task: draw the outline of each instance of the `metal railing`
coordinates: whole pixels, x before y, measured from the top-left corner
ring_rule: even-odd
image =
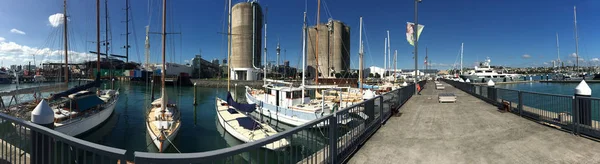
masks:
[[[581,134],[596,138],[600,138],[600,98],[542,93],[506,89],[487,86],[479,84],[472,84],[444,79],[443,81],[461,90],[493,105],[497,106],[502,109],[507,109],[514,114],[547,124],[559,127],[575,134]]]
[[[93,143],[70,136],[64,134],[30,122],[26,121],[1,113],[0,114],[0,163],[60,163],[117,163],[117,161],[125,162],[125,150],[105,146]]]
[[[168,163],[172,164],[179,163],[342,163],[348,160],[369,137],[395,112],[414,94],[414,84],[387,93],[338,111],[331,115],[326,115],[305,124],[263,139],[222,149],[205,152],[173,154],[160,153],[138,152],[133,152],[133,163]],[[0,163],[118,163],[125,163],[127,158],[125,150],[105,146],[78,139],[30,122],[22,120],[0,113]],[[290,144],[281,150],[274,151],[262,148],[268,145],[277,144],[281,140],[285,140]],[[421,82],[422,86],[426,82]]]

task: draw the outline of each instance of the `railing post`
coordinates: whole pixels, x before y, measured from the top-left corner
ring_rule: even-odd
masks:
[[[329,149],[330,155],[329,153],[330,159],[329,163],[334,164],[337,162],[337,148],[338,150],[337,141],[337,133],[336,131],[338,127],[337,126],[337,122],[336,113],[333,113],[329,120]]]
[[[518,104],[519,116],[523,117],[522,116],[523,106],[523,100],[522,91],[518,91]]]
[[[576,135],[577,133],[578,135],[578,131],[579,115],[579,109],[578,100],[577,102],[578,97],[577,96],[573,96],[572,99],[572,123],[573,127],[572,134]]]
[[[384,99],[383,94],[382,97],[381,95],[379,99],[380,105],[379,104],[380,110],[380,123],[383,124],[384,124],[384,104],[383,97]],[[391,107],[390,109],[390,115],[392,114]]]
[[[53,140],[50,136],[46,135],[40,133],[35,130],[31,130],[31,157],[30,159],[32,164],[43,163],[48,163],[53,160],[52,156],[52,152],[47,150],[54,150],[54,145]],[[31,113],[31,122],[48,128],[50,129],[54,129],[54,113],[51,108],[46,101],[47,100],[42,100],[34,109]]]
[[[575,89],[574,100],[575,100],[576,108],[573,109],[577,110],[577,112],[576,116],[578,120],[574,123],[577,124],[576,129],[576,133],[580,133],[579,129],[580,125],[591,126],[592,126],[592,122],[591,101],[590,99],[586,99],[586,97],[591,97],[592,93],[591,89],[583,79]]]

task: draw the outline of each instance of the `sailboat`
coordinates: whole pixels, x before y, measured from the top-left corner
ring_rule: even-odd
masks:
[[[118,90],[109,89],[105,90],[97,89],[95,94],[90,88],[99,88],[101,83],[100,78],[99,80],[100,73],[97,71],[95,80],[87,84],[75,87],[65,91],[51,95],[47,100],[43,100],[34,108],[50,108],[53,112],[55,130],[70,136],[77,136],[87,132],[105,122],[112,114],[119,98],[119,94]],[[64,36],[65,56],[68,57],[67,26],[67,19],[64,19]],[[64,0],[64,15],[67,16],[67,1]],[[66,72],[65,83],[68,83],[68,74]],[[97,36],[99,36],[99,19],[97,22],[98,27]],[[96,48],[100,49],[99,41]],[[98,9],[97,13],[99,16],[99,4],[97,9]],[[27,128],[25,133],[29,133]]]
[[[249,114],[256,110],[256,104],[245,104],[237,102],[233,99],[230,92],[228,91],[227,99],[225,100],[216,97],[215,107],[219,123],[223,129],[237,139],[244,142],[251,142],[272,136],[278,133],[276,130],[266,123],[257,120]],[[282,139],[263,146],[265,148],[272,150],[278,150],[289,145],[289,143],[286,139]],[[229,5],[230,17],[231,15],[231,0],[230,0]],[[231,31],[231,22],[229,22],[229,34]],[[228,90],[229,90],[230,79],[228,77]],[[231,43],[228,47],[228,53],[231,49]]]
[[[333,113],[337,110],[361,102],[363,98],[359,93],[354,93],[347,91],[343,93],[342,88],[335,85],[305,85],[305,76],[303,76],[302,85],[299,87],[294,87],[292,83],[274,80],[265,80],[271,83],[266,85],[264,90],[256,89],[246,86],[246,95],[247,102],[259,104],[260,108],[259,112],[260,114],[286,124],[294,126],[299,126],[314,120]],[[305,60],[306,62],[306,12],[305,14],[303,32],[303,70],[306,70]],[[339,122],[343,124],[349,122],[352,118],[342,118]],[[311,99],[307,91],[314,93],[316,99]],[[320,124],[317,126],[325,126],[325,124]],[[334,93],[332,95],[327,93]]]
[[[162,96],[151,103],[151,107],[148,113],[146,120],[147,131],[150,136],[153,143],[158,149],[160,153],[165,152],[177,135],[179,130],[181,126],[181,115],[180,111],[175,103],[168,101],[167,94],[165,88],[165,81],[166,73],[165,69],[166,35],[166,0],[163,0],[163,9],[162,36],[162,59],[161,94]]]

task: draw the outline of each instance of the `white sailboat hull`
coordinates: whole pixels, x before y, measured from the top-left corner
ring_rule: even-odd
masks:
[[[77,136],[82,134],[100,125],[106,121],[110,117],[113,112],[119,97],[118,96],[119,94],[117,93],[113,100],[110,103],[106,105],[104,109],[99,112],[87,117],[82,117],[75,120],[72,120],[68,123],[55,127],[55,130],[70,136]]]
[[[226,102],[219,99],[217,99],[215,108],[219,122],[222,128],[230,134],[235,138],[246,143],[255,141],[269,136],[269,135],[273,135],[277,133],[275,130],[268,125],[263,123],[261,125],[263,129],[270,132],[265,132],[261,129],[248,133],[244,133],[239,131],[244,131],[248,132],[249,130],[243,128],[238,125],[234,128],[228,121],[236,121],[232,120],[225,121],[225,117],[232,119],[235,116],[228,116],[230,117],[224,116],[221,112],[221,110],[225,110],[224,113],[229,113],[226,111],[228,107],[219,108],[220,102]],[[289,145],[289,143],[286,139],[282,139],[261,147],[272,150],[278,150],[285,147]],[[269,133],[268,136],[266,133]],[[242,114],[237,114],[240,115]]]

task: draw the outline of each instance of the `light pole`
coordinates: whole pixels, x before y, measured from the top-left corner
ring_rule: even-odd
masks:
[[[413,33],[414,45],[415,63],[415,96],[418,92],[418,90],[417,86],[419,81],[418,74],[418,33],[418,4],[423,0],[415,0],[414,7],[415,7],[414,14],[414,18],[415,24],[414,22],[413,28],[414,32]]]

